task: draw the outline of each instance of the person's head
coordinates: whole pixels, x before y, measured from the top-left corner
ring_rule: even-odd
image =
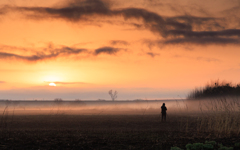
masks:
[[[163,106],[165,106],[165,103],[163,103]]]

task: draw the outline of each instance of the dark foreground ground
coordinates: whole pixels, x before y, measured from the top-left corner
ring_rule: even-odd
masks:
[[[0,149],[35,149],[79,149],[124,149],[152,149],[169,150],[173,146],[184,148],[187,143],[204,142],[207,140],[214,140],[221,143],[226,146],[231,146],[235,143],[240,141],[239,137],[235,136],[227,137],[215,137],[208,133],[201,133],[196,131],[195,124],[196,117],[181,117],[174,115],[169,115],[166,122],[161,122],[159,115],[86,115],[82,116],[78,115],[38,115],[18,116],[9,116],[1,119],[0,140]]]

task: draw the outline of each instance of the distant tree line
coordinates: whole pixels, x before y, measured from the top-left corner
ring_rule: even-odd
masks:
[[[213,97],[230,96],[240,96],[240,84],[234,85],[232,83],[228,83],[224,82],[221,83],[218,81],[214,82],[210,83],[212,84],[208,84],[203,88],[197,88],[191,92],[190,93],[187,98],[190,99],[194,99],[209,98]]]

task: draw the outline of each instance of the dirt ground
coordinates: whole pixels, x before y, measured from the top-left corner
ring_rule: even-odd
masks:
[[[169,150],[173,146],[184,148],[187,143],[204,142],[207,140],[214,140],[227,146],[232,146],[235,142],[240,142],[240,138],[236,136],[226,137],[215,137],[208,133],[200,133],[195,130],[197,117],[191,116],[193,117],[186,116],[186,117],[174,115],[167,115],[167,122],[161,122],[160,115],[17,115],[13,116],[9,116],[3,119],[1,115],[0,142],[0,149],[54,149],[109,149],[144,149],[151,150],[149,149]],[[188,122],[187,127],[186,122]]]

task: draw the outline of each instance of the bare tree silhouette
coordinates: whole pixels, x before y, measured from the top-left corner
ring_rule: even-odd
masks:
[[[111,91],[110,89],[109,94],[111,97],[112,101],[114,101],[117,97],[118,92],[116,91],[113,93],[112,89]]]

